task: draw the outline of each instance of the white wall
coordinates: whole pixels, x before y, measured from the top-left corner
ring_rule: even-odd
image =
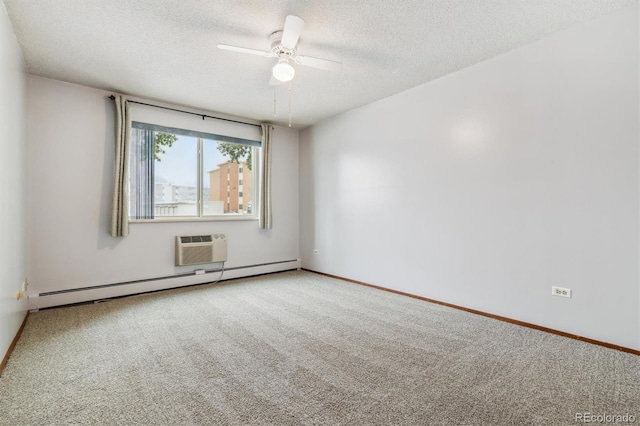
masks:
[[[638,6],[566,31],[440,79],[330,119],[300,133],[301,254],[303,267],[484,311],[631,348],[640,349],[639,233]],[[574,292],[571,300],[551,296],[551,286],[569,287]]]
[[[124,238],[112,238],[109,234],[115,124],[113,102],[107,99],[109,92],[34,76],[27,76],[27,102],[29,121],[29,227],[29,273],[32,294],[160,277],[192,271],[202,267],[174,267],[174,243],[176,235],[196,235],[210,233],[225,233],[228,241],[228,268],[289,260],[298,258],[298,131],[276,126],[273,136],[273,230],[259,230],[256,221],[145,223],[130,223],[130,235]],[[77,293],[31,300],[34,307],[80,301],[81,296],[89,299],[216,280],[217,273],[192,278],[163,280],[149,284],[118,287],[103,292]],[[235,277],[263,271],[255,269],[225,273],[225,277]],[[271,269],[292,268],[290,264],[270,267]]]
[[[15,38],[3,4],[0,2],[0,361],[1,361],[20,326],[26,314],[27,307],[26,298],[18,301],[16,295],[27,275],[26,198],[26,153],[27,149],[26,134],[24,74],[21,53]]]

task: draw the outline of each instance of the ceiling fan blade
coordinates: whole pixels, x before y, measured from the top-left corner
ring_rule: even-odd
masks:
[[[325,70],[332,71],[339,71],[342,67],[342,63],[334,61],[318,58],[306,56],[296,56],[294,60],[297,64],[303,65]]]
[[[267,51],[263,51],[247,48],[233,46],[221,44],[216,45],[219,49],[231,51],[235,52],[251,54],[266,57],[272,57],[274,56],[271,52]]]
[[[300,18],[296,16],[292,15],[288,15],[286,18],[281,41],[282,46],[288,49],[294,49],[297,44],[299,38],[301,33],[304,26],[304,21]]]

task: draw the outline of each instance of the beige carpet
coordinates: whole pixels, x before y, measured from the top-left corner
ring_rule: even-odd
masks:
[[[640,357],[505,323],[460,311],[306,272],[290,272],[113,300],[108,302],[41,311],[32,315],[0,381],[0,425],[381,425],[575,425],[574,414],[587,412],[597,415],[632,414],[640,424]]]

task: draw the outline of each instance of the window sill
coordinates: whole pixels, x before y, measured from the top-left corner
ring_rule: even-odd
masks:
[[[153,219],[130,219],[128,223],[160,223],[183,222],[209,222],[232,221],[255,221],[259,219],[257,215],[229,215],[227,216],[192,217],[161,217]]]

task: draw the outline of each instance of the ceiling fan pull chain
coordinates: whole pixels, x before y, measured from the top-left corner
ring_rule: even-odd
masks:
[[[276,117],[277,117],[276,100],[276,84],[273,84],[273,116]]]
[[[288,105],[289,123],[288,127],[290,127],[292,126],[291,121],[291,82],[289,82],[288,91]]]

